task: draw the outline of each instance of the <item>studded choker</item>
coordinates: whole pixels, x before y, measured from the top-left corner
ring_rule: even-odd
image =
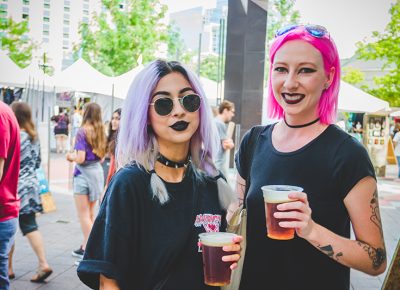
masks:
[[[164,156],[160,153],[159,153],[157,157],[157,161],[168,167],[175,168],[180,168],[184,167],[186,168],[190,162],[191,160],[189,155],[184,162],[176,162],[169,159]]]

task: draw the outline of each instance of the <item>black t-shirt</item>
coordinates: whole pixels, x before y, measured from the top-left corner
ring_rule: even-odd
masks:
[[[171,198],[165,205],[160,205],[158,201],[153,199],[150,184],[150,174],[137,166],[133,165],[121,170],[114,176],[109,186],[103,203],[90,235],[83,260],[78,267],[79,278],[88,286],[94,288],[99,288],[99,273],[109,278],[116,279],[121,289],[152,289],[170,273],[169,277],[162,290],[197,289],[216,289],[204,285],[203,278],[202,257],[197,245],[198,233],[214,231],[224,231],[226,227],[225,211],[219,206],[217,186],[214,179],[195,172],[190,165],[182,182],[178,183],[172,183],[164,182]],[[193,209],[196,197],[198,196],[197,208],[194,221]],[[191,235],[189,244],[188,242],[189,233]]]
[[[247,247],[240,290],[248,290],[259,289],[261,284],[266,289],[290,290],[295,289],[326,289],[339,290],[350,289],[350,269],[340,264],[315,248],[305,240],[296,236],[293,240],[283,241],[267,238],[266,233],[265,210],[261,186],[271,184],[281,184],[301,186],[307,194],[314,221],[341,236],[350,238],[350,219],[343,201],[346,196],[359,180],[367,176],[375,177],[374,170],[367,153],[363,146],[355,139],[334,125],[330,125],[322,134],[303,147],[295,151],[287,153],[278,152],[273,146],[271,136],[274,125],[269,125],[261,133],[255,149],[251,172],[250,187],[247,197],[248,218],[247,223]],[[244,137],[236,158],[236,164],[239,173],[243,178],[247,178],[245,153],[249,138],[249,132]]]

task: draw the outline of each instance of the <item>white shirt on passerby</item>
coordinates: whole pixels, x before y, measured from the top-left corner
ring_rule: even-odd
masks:
[[[400,157],[400,131],[396,133],[393,138],[393,142],[396,144],[395,147],[394,151],[395,155]]]

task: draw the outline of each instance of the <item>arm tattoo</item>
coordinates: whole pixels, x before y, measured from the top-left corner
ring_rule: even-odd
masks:
[[[318,249],[327,255],[331,258],[336,260],[338,261],[341,256],[342,258],[343,254],[344,253],[340,252],[335,254],[331,245],[323,246],[317,245]]]
[[[370,202],[370,207],[372,210],[372,214],[370,218],[370,219],[378,228],[382,237],[383,237],[383,233],[380,215],[379,207],[379,203],[377,190],[375,190],[375,191],[372,198]]]
[[[362,241],[357,241],[357,243],[361,248],[367,252],[372,262],[372,266],[375,270],[379,269],[381,265],[385,262],[386,258],[386,252],[384,248],[374,248],[366,243]]]
[[[239,182],[237,182],[237,187],[236,187],[238,195],[239,195],[238,200],[239,198],[239,206],[242,206],[243,204],[243,198],[245,190],[245,184],[243,184]]]

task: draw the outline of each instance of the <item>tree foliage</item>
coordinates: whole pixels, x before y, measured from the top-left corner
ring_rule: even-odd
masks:
[[[391,106],[400,106],[400,0],[396,0],[392,5],[389,11],[391,15],[391,20],[387,25],[383,33],[377,32],[372,32],[372,41],[364,41],[357,43],[358,49],[356,53],[360,59],[371,60],[380,59],[384,61],[383,69],[390,68],[388,73],[382,77],[375,77],[374,81],[377,86],[368,90],[369,93],[375,96],[388,101]]]
[[[32,57],[32,51],[36,46],[33,42],[28,36],[29,29],[28,26],[28,21],[24,20],[20,22],[16,22],[11,18],[9,18],[4,21],[0,21],[0,25],[1,49],[7,52],[10,59],[14,61],[16,64],[22,68],[28,66],[31,61]]]
[[[160,4],[159,0],[125,0],[125,7],[121,8],[120,0],[101,0],[105,9],[99,14],[95,14],[90,24],[82,23],[80,27],[80,32],[82,39],[81,43],[74,46],[75,56],[81,56],[98,70],[107,75],[119,75],[131,69],[137,65],[137,61],[141,58],[145,63],[154,59],[158,51],[162,50],[162,44],[167,42],[168,36],[167,27],[162,21],[165,15],[166,7],[165,5]]]
[[[268,10],[267,21],[267,44],[269,44],[273,39],[277,30],[287,25],[291,24],[295,24],[299,23],[300,18],[300,14],[298,10],[294,10],[295,0],[274,0],[270,2],[270,6]]]
[[[220,57],[213,55],[208,55],[208,56],[202,59],[200,69],[200,75],[214,81],[218,82],[222,81],[218,75],[218,62],[223,63],[223,60],[220,59]]]
[[[342,70],[342,80],[346,82],[353,85],[360,85],[365,79],[365,75],[362,71],[357,68],[355,68],[350,66],[348,67],[344,67]]]

